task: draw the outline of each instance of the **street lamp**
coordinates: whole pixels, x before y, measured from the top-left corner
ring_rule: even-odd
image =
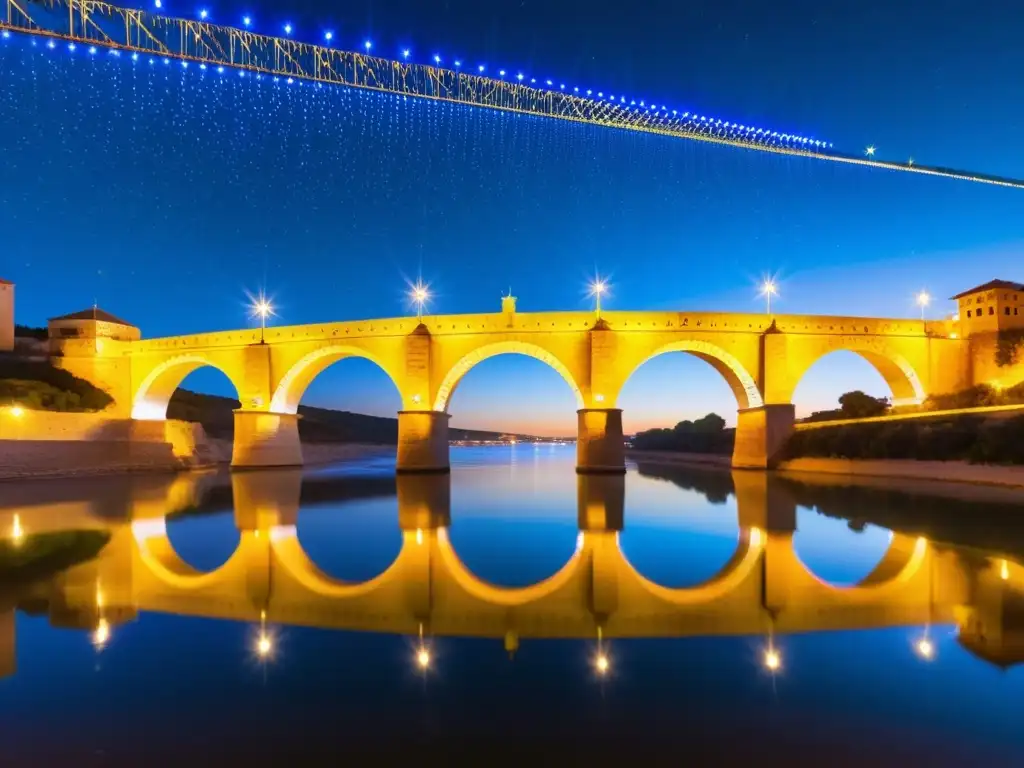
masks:
[[[931,300],[930,294],[923,290],[916,295],[915,300],[921,311],[921,319],[925,320],[925,311]]]
[[[600,278],[596,278],[590,285],[590,295],[595,297],[596,302],[595,307],[596,317],[600,320],[601,312],[601,301],[602,297],[608,290],[608,282]]]
[[[765,297],[767,302],[767,314],[771,315],[771,305],[772,297],[778,294],[778,289],[774,279],[768,278],[763,281],[759,295]]]
[[[430,298],[429,288],[419,280],[412,288],[410,292],[410,297],[417,307],[417,317],[418,321],[422,322],[423,309],[425,304]]]
[[[274,315],[273,307],[269,300],[262,293],[254,299],[251,307],[251,311],[253,316],[259,317],[261,325],[260,328],[261,332],[260,341],[261,344],[265,343],[265,333],[266,321],[268,317]]]

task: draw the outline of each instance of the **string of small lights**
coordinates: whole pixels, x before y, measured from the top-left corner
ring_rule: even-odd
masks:
[[[13,32],[48,38],[47,47],[54,50],[62,40],[69,52],[95,56],[101,48],[116,56],[126,52],[132,62],[212,68],[221,75],[230,69],[242,77],[277,78],[292,86],[311,82],[363,89],[727,145],[769,152],[1024,189],[1024,180],[928,165],[877,160],[875,146],[868,147],[863,155],[839,152],[831,143],[798,134],[770,130],[599,90],[534,77],[500,68],[495,78],[484,64],[467,67],[460,59],[447,63],[436,53],[427,64],[410,61],[411,49],[402,49],[397,60],[374,55],[372,40],[364,40],[361,51],[347,51],[329,47],[336,37],[332,31],[323,32],[325,46],[291,39],[296,29],[288,22],[282,28],[283,37],[253,33],[251,16],[241,17],[241,28],[211,23],[209,11],[201,9],[194,20],[153,14],[94,0],[4,0],[6,10],[0,22],[0,37],[9,38]],[[165,0],[154,0],[155,9],[162,10]]]

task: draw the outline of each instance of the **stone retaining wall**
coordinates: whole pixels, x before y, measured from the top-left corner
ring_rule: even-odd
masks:
[[[13,413],[8,409],[0,412],[0,478],[7,478],[148,471],[171,471],[215,464],[221,458],[210,444],[201,425],[181,421],[151,422],[111,418],[101,413],[58,413],[27,410]]]

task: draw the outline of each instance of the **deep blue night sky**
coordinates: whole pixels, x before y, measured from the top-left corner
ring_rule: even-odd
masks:
[[[781,276],[780,311],[911,316],[913,292],[925,288],[936,297],[935,316],[952,310],[945,297],[994,277],[1020,279],[1022,192],[876,171],[337,89],[276,85],[191,69],[150,67],[111,57],[48,51],[14,38],[0,45],[0,227],[0,275],[18,283],[18,322],[33,324],[96,302],[155,336],[245,325],[244,292],[266,287],[286,324],[406,313],[405,282],[421,273],[435,291],[432,312],[492,311],[510,285],[522,310],[585,308],[584,282],[597,271],[612,278],[611,308],[757,310],[756,281],[767,272]],[[1022,13],[993,0],[937,2],[924,12],[917,1],[828,5],[794,0],[750,7],[737,1],[617,5],[513,2],[421,4],[392,0],[321,10],[328,4],[295,1],[274,9],[231,3],[210,6],[212,20],[233,24],[249,11],[259,31],[274,34],[289,20],[300,37],[317,41],[329,26],[339,47],[356,47],[369,36],[382,56],[409,46],[421,61],[438,54],[660,101],[742,122],[818,136],[854,153],[876,144],[879,157],[1024,176]],[[472,370],[453,403],[454,425],[573,432],[573,398],[557,374],[534,361],[500,357]],[[651,362],[630,381],[621,401],[629,430],[736,407],[727,386],[702,362],[674,355]],[[305,402],[375,413],[393,413],[399,402],[383,374],[358,361],[345,361],[316,381]],[[796,394],[800,410],[823,407],[854,385],[885,395],[885,384],[862,360],[835,355],[814,368]],[[200,7],[169,0],[167,13],[194,16]],[[186,385],[217,390],[216,378],[198,373]]]

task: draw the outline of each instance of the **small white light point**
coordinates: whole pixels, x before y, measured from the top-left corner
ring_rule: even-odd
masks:
[[[431,655],[429,651],[425,646],[421,646],[416,653],[416,662],[418,667],[422,670],[428,669],[431,663]]]
[[[781,668],[781,657],[778,651],[771,647],[769,647],[764,654],[764,665],[766,669],[773,673],[778,672]]]
[[[199,13],[199,15],[202,20],[206,20],[207,19],[209,14],[207,10],[205,9],[201,9]]]
[[[915,297],[915,301],[920,308],[921,312],[921,319],[925,320],[925,311],[931,300],[930,294],[926,291],[922,290]]]
[[[598,674],[602,676],[606,676],[610,669],[610,661],[607,655],[602,652],[598,654],[595,660],[595,668]]]
[[[333,40],[334,34],[332,31],[329,31],[325,32],[324,37],[327,42],[331,42]]]
[[[292,33],[293,29],[292,25],[290,23],[286,23],[284,26],[284,30],[285,34],[289,35]]]
[[[876,150],[876,146],[871,145],[866,148],[865,152],[866,156],[871,157],[875,156]]]
[[[154,7],[160,10],[163,6],[162,5],[162,0],[154,0]]]
[[[97,650],[102,650],[108,643],[111,635],[111,631],[109,623],[105,618],[100,618],[94,631],[91,638],[92,643]]]
[[[778,295],[778,288],[774,278],[767,278],[762,282],[759,295],[765,297],[767,302],[767,314],[771,315],[771,303],[773,296]]]
[[[273,642],[269,635],[265,632],[261,632],[257,638],[256,647],[256,653],[262,660],[267,658],[273,653]]]
[[[367,52],[371,50],[373,46],[372,41],[368,40],[367,39],[364,43],[364,47]]]
[[[920,657],[928,662],[933,659],[935,655],[935,648],[933,642],[927,637],[923,637],[915,643],[915,648]]]
[[[411,286],[410,297],[417,308],[417,318],[421,321],[424,306],[430,298],[429,287],[419,280],[415,285]]]

